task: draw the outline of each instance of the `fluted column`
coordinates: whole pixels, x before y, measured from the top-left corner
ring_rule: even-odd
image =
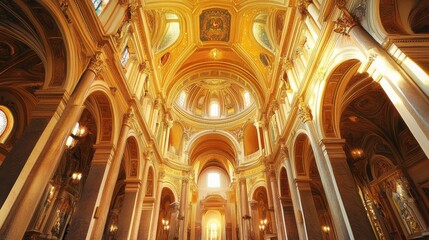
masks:
[[[187,239],[186,237],[187,233],[186,222],[186,214],[187,198],[188,188],[189,176],[188,178],[189,173],[184,171],[183,175],[185,176],[182,180],[182,185],[180,203],[179,215],[178,217],[180,229],[179,227],[179,239]]]
[[[298,234],[300,239],[305,240],[303,239],[308,239],[306,233],[305,225],[304,225],[302,217],[302,212],[299,196],[295,182],[293,170],[289,159],[289,153],[287,148],[283,146],[282,147],[281,149],[282,153],[282,157],[284,158],[286,173],[287,171],[288,183],[289,187],[292,201],[292,205],[294,210],[294,214],[297,226]]]
[[[282,216],[282,211],[279,198],[277,180],[274,168],[271,163],[269,170],[269,177],[271,188],[275,218],[276,225],[277,229],[277,235],[279,239],[286,239],[284,224]]]
[[[242,231],[243,239],[248,239],[250,238],[249,233],[250,222],[249,207],[247,189],[246,183],[246,179],[245,178],[241,178],[239,179],[240,185],[240,195],[241,203],[242,223]]]
[[[58,164],[65,148],[65,142],[75,124],[79,119],[84,108],[83,105],[85,98],[96,76],[101,69],[102,65],[101,54],[97,54],[91,60],[86,71],[82,75],[65,108],[51,133],[49,140],[47,141],[41,154],[31,171],[31,175],[25,183],[20,193],[13,193],[20,196],[13,202],[6,201],[3,205],[0,211],[4,209],[9,209],[13,205],[14,209],[3,215],[2,212],[0,216],[5,216],[8,214],[6,219],[1,217],[0,222],[0,235],[5,239],[22,239],[28,225],[31,219],[29,216],[33,215],[37,207],[37,204],[42,196],[46,187]]]
[[[371,58],[377,70],[383,77],[380,81],[380,84],[395,107],[396,108],[427,156],[429,157],[429,148],[424,146],[429,146],[429,98],[421,90],[414,81],[401,67],[373,38],[369,33],[364,30],[350,13],[343,6],[339,6],[343,12],[342,16],[335,22],[336,24],[335,32],[337,32],[350,37],[363,54]]]
[[[116,147],[115,155],[110,167],[108,176],[104,185],[102,197],[99,204],[99,218],[96,220],[91,236],[92,239],[101,239],[112,199],[113,193],[117,180],[119,173],[122,160],[130,127],[134,114],[132,110],[131,110],[123,116],[123,121],[121,130]]]

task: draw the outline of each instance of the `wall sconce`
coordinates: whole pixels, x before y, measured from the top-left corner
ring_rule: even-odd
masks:
[[[111,224],[110,228],[109,229],[109,230],[111,234],[115,234],[117,232],[118,228],[119,227],[115,224]]]
[[[76,143],[77,142],[77,138],[83,136],[85,133],[86,135],[87,130],[85,126],[80,126],[79,122],[77,122],[72,130],[72,131],[70,135],[67,139],[66,142],[66,146],[69,148],[73,147]]]
[[[364,151],[360,148],[356,148],[352,150],[351,151],[351,155],[354,160],[355,160],[363,158],[364,154]]]
[[[169,233],[168,232],[168,231],[170,227],[169,225],[169,221],[163,218],[162,220],[163,230],[164,231],[162,239],[164,239],[164,235]]]
[[[322,228],[323,233],[327,235],[329,235],[330,229],[330,227],[326,225],[323,225]]]
[[[82,173],[76,172],[75,171],[72,175],[72,182],[76,184],[80,181],[82,177]]]
[[[266,220],[268,219],[264,219],[260,221],[259,229],[262,233],[264,235],[267,228],[268,221]]]

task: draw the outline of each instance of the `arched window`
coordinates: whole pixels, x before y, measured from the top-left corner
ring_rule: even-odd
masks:
[[[12,130],[14,121],[13,116],[11,112],[7,107],[0,105],[0,143],[4,143],[11,132]]]
[[[103,10],[109,1],[110,0],[92,0],[93,5],[96,13],[98,15],[100,15]]]
[[[249,92],[245,91],[243,97],[244,95],[244,99],[245,107],[249,107],[251,103],[251,101]]]
[[[273,52],[273,46],[270,39],[269,34],[267,23],[268,21],[268,15],[266,14],[260,14],[255,17],[255,18],[253,22],[253,34],[258,43],[265,48]]]
[[[180,94],[178,99],[177,102],[180,106],[184,107],[186,98],[186,92],[184,91],[183,90]]]
[[[207,186],[209,188],[219,188],[220,186],[220,174],[218,173],[211,172],[213,173],[208,173]]]
[[[128,46],[127,45],[122,53],[121,59],[121,63],[124,68],[125,67],[129,59],[129,57],[130,55]]]
[[[173,13],[166,13],[165,15],[165,19],[167,23],[166,25],[166,29],[165,34],[159,45],[158,49],[158,53],[166,49],[174,43],[178,38],[180,34],[180,28],[179,19],[177,15]]]
[[[210,105],[210,117],[219,117],[220,113],[219,107],[219,103],[217,101],[213,101]]]

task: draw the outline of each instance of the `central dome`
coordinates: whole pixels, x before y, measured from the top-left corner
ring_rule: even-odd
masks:
[[[254,101],[249,91],[239,84],[233,81],[218,79],[202,79],[184,88],[179,95],[175,103],[181,109],[188,113],[201,118],[220,119],[231,117],[243,112],[254,105]]]

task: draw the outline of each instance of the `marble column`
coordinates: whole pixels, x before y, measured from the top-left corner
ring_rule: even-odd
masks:
[[[286,238],[284,239],[292,240],[296,239],[300,239],[297,227],[297,224],[294,213],[293,204],[291,198],[285,197],[281,197],[281,203],[283,210],[284,219],[286,228]]]
[[[353,234],[356,239],[375,239],[371,225],[369,221],[355,182],[349,167],[344,149],[345,141],[344,139],[322,139],[322,149],[326,159],[329,159],[333,174],[334,179],[338,184],[339,193],[342,199],[344,207],[348,217]]]
[[[235,185],[236,184],[233,180],[230,190],[231,189],[228,193],[228,200],[231,212],[230,217],[231,215],[231,220],[232,240],[237,240],[237,227],[236,208],[236,204],[237,198],[236,200]]]
[[[354,236],[353,232],[350,225],[350,221],[347,215],[343,201],[339,192],[337,183],[333,176],[332,167],[328,159],[326,159],[321,147],[320,147],[315,127],[313,126],[311,111],[307,105],[300,97],[299,110],[299,117],[305,125],[314,155],[317,167],[325,193],[331,214],[336,233],[339,239],[348,239]],[[372,238],[366,238],[369,239],[373,239],[374,235],[372,233]],[[367,235],[370,236],[372,231]]]
[[[278,192],[278,188],[277,179],[275,173],[274,168],[271,164],[269,171],[269,177],[271,188],[273,203],[275,218],[275,222],[276,222],[275,226],[277,227],[277,234],[279,239],[286,239],[286,235],[284,231],[285,230],[283,226],[284,226],[282,215],[282,213],[279,196]]]
[[[263,153],[262,152],[263,148],[262,150],[261,136],[260,129],[260,124],[259,122],[255,120],[254,125],[256,127],[258,142],[259,152]]]
[[[114,157],[111,163],[108,176],[105,183],[104,188],[99,190],[103,192],[99,205],[99,218],[95,221],[93,230],[91,234],[91,239],[102,239],[103,233],[113,195],[113,193],[117,180],[119,173],[122,160],[131,123],[133,119],[134,115],[133,111],[131,110],[124,115],[121,131],[116,145],[116,149]]]
[[[267,228],[267,233],[277,233],[277,223],[275,213],[275,209],[273,203],[273,191],[270,178],[271,170],[271,164],[266,162],[266,159],[265,162],[266,168],[264,172],[266,184],[267,195],[268,205],[268,209],[270,213],[270,219],[267,220],[270,222],[270,225],[268,229]]]
[[[260,223],[258,208],[258,202],[254,200],[250,200],[252,201],[249,201],[251,212],[251,220],[252,230],[251,234],[252,238],[250,239],[259,239],[260,233],[261,235],[259,228],[259,221]]]
[[[395,107],[396,108],[427,156],[429,157],[429,148],[423,146],[429,146],[429,99],[417,85],[414,81],[390,55],[375,41],[371,35],[362,28],[351,14],[343,6],[341,9],[343,13],[341,17],[335,22],[337,25],[335,31],[351,38],[351,39],[362,52],[365,55],[371,58],[377,70],[383,77],[380,81],[380,84]]]
[[[114,147],[110,144],[98,144],[94,146],[95,150],[94,156],[91,163],[91,167],[87,178],[85,181],[85,186],[82,191],[81,196],[76,206],[76,210],[68,230],[68,233],[65,239],[84,239],[89,237],[93,225],[98,213],[97,206],[103,192],[99,190],[103,188],[103,184],[108,175],[110,164],[114,155]]]
[[[260,125],[262,126],[264,143],[265,155],[266,156],[270,155],[272,151],[271,152],[271,147],[270,140],[268,132],[269,125],[269,121],[267,116],[265,116],[263,121],[260,121]]]
[[[0,235],[5,239],[22,239],[28,225],[33,215],[49,181],[57,167],[61,157],[65,148],[65,142],[75,124],[79,119],[84,108],[83,104],[89,90],[97,74],[101,69],[102,64],[101,55],[97,54],[91,60],[86,71],[84,72],[66,105],[58,121],[52,131],[50,136],[30,173],[31,175],[23,185],[21,192],[14,193],[15,196],[19,194],[18,198],[12,203],[6,201],[3,205],[1,210],[11,207],[13,204],[13,210],[6,214],[1,213],[0,226]],[[4,204],[8,204],[7,208]]]
[[[137,204],[136,209],[134,215],[134,219],[132,229],[130,236],[130,239],[138,239],[138,235],[139,231],[141,217],[142,215],[144,199],[146,195],[147,187],[147,179],[149,170],[150,162],[150,156],[152,153],[152,147],[150,146],[144,151],[143,155],[144,163],[144,168],[142,176],[142,178],[140,181],[141,186],[139,192],[138,191]]]
[[[318,215],[313,198],[310,185],[311,179],[296,179],[295,181],[299,194],[302,206],[303,220],[306,228],[307,234],[307,238],[313,240],[318,240],[316,239],[322,240],[322,232],[321,225],[318,218]],[[348,238],[338,238],[341,239],[350,239]]]
[[[186,213],[187,200],[188,186],[189,179],[188,177],[189,173],[184,171],[183,175],[185,176],[182,180],[182,185],[180,201],[180,206],[178,219],[180,228],[179,229],[179,239],[187,239],[186,236],[187,238]]]
[[[152,218],[150,230],[150,234],[148,239],[155,239],[156,237],[157,231],[157,227],[159,216],[160,210],[161,196],[163,185],[164,177],[165,173],[162,169],[159,173],[158,179],[158,183],[156,187],[156,192],[154,206],[155,204],[152,214]]]
[[[298,190],[297,190],[294,177],[295,175],[289,159],[289,153],[287,148],[283,146],[282,145],[281,152],[283,159],[284,157],[285,168],[287,173],[288,181],[292,203],[292,206],[294,210],[295,219],[296,221],[299,238],[303,240],[308,239],[306,232],[306,227],[304,224],[302,216],[302,210],[301,203],[300,203]]]
[[[247,191],[246,180],[245,178],[241,178],[239,179],[240,187],[240,194],[241,204],[242,224],[242,233],[243,239],[248,239],[251,237],[249,236],[250,230],[250,220],[249,209],[248,196]]]
[[[170,144],[169,139],[171,127],[173,126],[173,121],[167,120],[166,123],[166,134],[164,142],[164,147],[163,152],[164,150],[164,155],[166,155],[168,151],[169,145]]]
[[[174,202],[170,204],[170,222],[169,220],[170,227],[168,231],[168,240],[173,240],[178,239],[179,233],[179,210],[180,212],[179,205],[181,205],[177,202]],[[179,239],[183,240],[180,238],[179,238]]]
[[[123,199],[123,203],[118,219],[118,230],[116,236],[117,239],[131,239],[131,234],[133,223],[136,219],[134,215],[136,208],[137,204],[138,192],[141,191],[142,186],[138,180],[128,181],[126,182],[124,198]]]

